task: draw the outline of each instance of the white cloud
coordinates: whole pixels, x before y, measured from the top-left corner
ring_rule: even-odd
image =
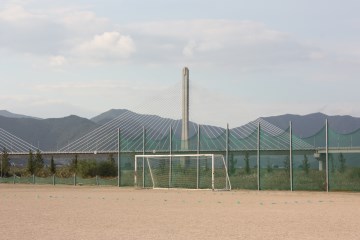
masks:
[[[11,22],[14,22],[27,20],[32,18],[39,17],[25,10],[23,6],[19,5],[8,5],[4,10],[0,11],[0,20]]]
[[[293,36],[282,30],[284,26],[268,25],[261,22],[234,20],[204,19],[176,20],[156,21],[138,21],[134,23],[123,23],[128,17],[103,17],[98,15],[96,11],[106,14],[106,8],[101,9],[74,1],[71,6],[44,0],[42,4],[19,0],[0,6],[0,55],[3,65],[7,65],[5,71],[1,71],[1,79],[12,79],[5,82],[31,82],[21,89],[14,87],[12,91],[13,101],[0,98],[2,106],[23,106],[23,111],[35,107],[33,111],[55,112],[58,105],[65,112],[65,105],[74,110],[72,102],[79,107],[101,112],[110,108],[122,107],[137,110],[136,105],[159,105],[140,109],[140,111],[164,115],[168,112],[181,112],[174,106],[162,107],[166,104],[171,105],[177,92],[165,97],[164,93],[157,89],[160,85],[165,86],[173,79],[179,79],[181,66],[189,66],[197,75],[191,75],[193,81],[217,90],[207,94],[202,87],[198,93],[199,107],[193,98],[192,101],[193,116],[200,122],[224,120],[243,121],[252,120],[260,115],[273,115],[287,112],[308,113],[315,110],[325,102],[330,102],[327,110],[334,109],[338,111],[356,102],[359,71],[359,50],[356,40],[339,42],[337,47],[328,39],[322,38],[314,43],[308,35]],[[19,92],[28,93],[29,85],[41,98],[17,95]],[[349,100],[343,100],[340,106],[335,108],[336,101],[349,96],[355,96]],[[11,73],[15,68],[24,69],[21,76]],[[54,70],[50,67],[64,69],[54,77]],[[151,100],[154,95],[162,96],[158,102]],[[47,110],[40,110],[41,101],[47,106]],[[289,30],[295,34],[300,34],[289,24]],[[93,68],[86,63],[102,63]],[[330,93],[339,92],[342,97],[334,97]],[[113,81],[102,81],[99,76],[103,76]],[[29,72],[29,78],[23,76]],[[111,21],[117,18],[120,22]],[[289,95],[281,94],[289,91]],[[12,62],[8,61],[10,55]],[[127,80],[128,75],[132,81]]]
[[[12,94],[10,95],[2,95],[1,94],[0,99],[2,103],[2,104],[6,105],[12,102],[24,103],[28,101],[29,99],[34,100],[34,98],[30,95]],[[7,108],[2,107],[5,109]]]
[[[157,65],[165,64],[180,65],[187,63],[193,66],[198,65],[214,65],[250,67],[254,69],[268,67],[277,64],[286,64],[316,56],[292,38],[288,34],[272,29],[260,22],[227,20],[202,20],[139,22],[135,24],[120,25],[98,15],[91,11],[77,8],[62,8],[32,9],[19,5],[8,5],[0,14],[0,18],[11,20],[18,19],[27,19],[18,24],[11,22],[5,23],[0,21],[0,32],[3,28],[5,32],[0,40],[0,46],[21,53],[30,53],[52,59],[50,66],[60,65],[65,63],[53,58],[53,56],[63,56],[67,61],[75,64],[88,63],[106,63],[110,61],[125,62],[131,58],[131,62],[136,64]]]
[[[53,56],[49,58],[49,62],[50,66],[56,67],[60,67],[66,64],[67,61],[65,57],[60,55],[56,56]]]
[[[90,29],[95,29],[106,28],[110,23],[108,19],[107,18],[99,17],[93,12],[91,11],[79,10],[75,9],[61,9],[56,11],[58,15],[62,16],[63,17],[59,20],[62,22],[69,28],[77,30],[81,30],[92,28]]]
[[[125,59],[130,57],[136,50],[135,44],[131,37],[127,35],[122,35],[118,32],[106,32],[100,35],[95,35],[92,40],[84,42],[75,48],[75,52],[83,57],[89,57],[102,60],[111,59],[111,60],[118,59]]]
[[[58,55],[62,55],[69,60],[71,51],[75,46],[91,38],[96,34],[104,32],[112,28],[108,19],[99,17],[93,12],[76,8],[77,7],[69,8],[31,8],[26,4],[9,4],[0,9],[0,34],[1,32],[0,44],[1,48],[16,53],[20,55],[29,53],[47,58]]]
[[[187,45],[184,47],[183,51],[183,55],[187,57],[192,57],[194,53],[194,50],[196,46],[196,42],[194,41],[189,41]]]
[[[50,92],[48,91],[60,92],[73,93],[80,94],[85,91],[92,91],[90,92],[95,93],[100,90],[98,89],[106,90],[110,90],[122,86],[122,83],[118,83],[113,81],[98,81],[94,82],[68,82],[54,83],[40,84],[28,86],[26,87],[29,87],[35,91]]]
[[[323,52],[319,51],[312,51],[314,52],[310,52],[309,57],[310,59],[315,60],[321,60],[325,58],[325,54]]]
[[[310,53],[310,48],[303,46],[295,39],[285,32],[277,31],[272,29],[260,22],[248,21],[218,20],[189,20],[185,21],[147,22],[131,24],[121,28],[126,32],[132,35],[136,41],[138,51],[134,61],[150,63],[174,64],[178,65],[186,62],[192,65],[217,65],[237,67],[238,66],[256,68],[264,68],[269,66],[278,65],[307,60]],[[174,47],[167,49],[163,47],[170,45]]]

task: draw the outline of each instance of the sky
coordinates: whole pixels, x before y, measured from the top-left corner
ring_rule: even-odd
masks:
[[[252,0],[225,0],[221,1],[207,0],[95,0],[0,0],[0,109],[41,118],[63,117],[71,114],[89,118],[111,109],[125,109],[177,119],[181,118],[181,88],[182,68],[186,66],[190,69],[190,119],[198,123],[225,126],[228,122],[231,127],[239,126],[257,118],[291,113],[301,115],[317,112],[333,115],[349,115],[360,117],[359,101],[360,71],[360,1],[352,0],[341,1],[335,0]]]

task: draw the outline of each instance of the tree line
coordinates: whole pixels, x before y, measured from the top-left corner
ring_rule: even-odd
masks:
[[[34,175],[44,177],[51,175],[58,174],[64,177],[68,177],[74,174],[78,174],[82,177],[93,177],[97,176],[104,177],[113,177],[117,176],[118,169],[114,157],[110,153],[106,161],[86,160],[78,160],[78,155],[74,156],[69,165],[58,167],[56,164],[53,156],[51,156],[50,162],[49,166],[45,165],[45,162],[40,150],[35,151],[29,150],[26,168],[20,170],[16,167],[11,166],[9,154],[6,148],[4,147],[1,152],[1,162],[0,160],[1,168],[0,177],[9,177],[14,174],[16,174],[15,171],[21,172],[20,175],[26,174],[27,175]]]
[[[334,158],[333,154],[329,154],[329,158],[330,170],[333,174],[337,168],[338,173],[344,173],[347,167],[346,164],[346,159],[342,153],[341,152],[338,156],[338,165],[335,164]],[[310,168],[310,163],[307,155],[304,155],[300,165],[299,168],[302,169],[305,174],[309,174]],[[232,175],[236,174],[237,170],[236,166],[237,162],[237,158],[236,160],[232,154],[229,159],[229,175]],[[250,174],[251,172],[250,161],[250,156],[248,152],[245,152],[243,162],[244,160],[244,170],[243,170],[245,174]],[[290,160],[289,156],[285,156],[283,163],[284,169],[287,172],[291,171],[290,170]],[[267,167],[266,165],[267,172],[272,172],[273,168],[273,166],[268,162]]]

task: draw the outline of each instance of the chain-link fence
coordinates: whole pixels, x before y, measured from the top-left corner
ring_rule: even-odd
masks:
[[[94,162],[89,161],[87,165],[96,166],[98,170],[80,174],[78,170],[76,175],[63,175],[59,174],[42,177],[38,176],[29,176],[9,173],[0,178],[0,183],[51,184],[109,186],[134,186],[135,155],[144,154],[193,154],[206,153],[223,155],[226,160],[229,177],[233,189],[286,190],[345,191],[360,191],[360,130],[349,133],[340,133],[335,131],[326,123],[315,135],[303,137],[299,134],[293,134],[291,123],[288,129],[282,130],[266,122],[258,121],[239,128],[229,129],[207,126],[194,126],[188,140],[182,140],[178,130],[166,129],[162,132],[153,132],[142,128],[135,134],[128,137],[119,138],[120,142],[120,170],[117,165],[118,157],[114,152],[114,159],[110,160],[98,160]],[[103,168],[113,168],[111,174],[107,175],[96,174]],[[144,186],[150,186],[149,176],[145,176]],[[89,166],[79,164],[84,169]],[[143,172],[138,173],[138,177],[142,177]],[[103,165],[104,161],[109,161]],[[148,171],[143,171],[147,175]]]

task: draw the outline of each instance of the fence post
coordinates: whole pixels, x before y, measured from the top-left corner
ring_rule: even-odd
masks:
[[[292,123],[290,120],[289,124],[290,132],[289,134],[290,140],[289,146],[290,145],[289,161],[290,167],[289,165],[290,175],[290,190],[293,191],[293,167],[292,150]]]
[[[215,175],[214,169],[215,165],[214,167],[214,155],[212,154],[211,158],[212,156],[212,188],[213,192],[215,188],[215,184],[214,173]]]
[[[118,187],[120,187],[121,181],[121,168],[120,163],[121,165],[120,156],[121,158],[120,153],[121,149],[120,142],[121,144],[120,137],[120,128],[118,128]]]
[[[170,154],[169,165],[169,188],[171,188],[172,178],[172,126],[170,126],[169,133],[169,150]],[[143,178],[144,180],[144,176],[143,174]],[[144,167],[144,162],[143,165]]]
[[[53,184],[55,187],[55,174],[53,174]]]
[[[197,135],[197,154],[200,154],[200,124],[198,124]],[[199,156],[197,156],[197,190],[200,186],[199,187],[200,180],[199,171],[200,169],[199,164],[200,166],[199,160]]]
[[[35,175],[33,173],[32,178],[33,178],[32,181],[33,179],[33,184],[35,184]]]
[[[326,119],[326,136],[325,134],[326,138],[326,191],[329,192],[329,172],[328,155],[328,119]]]
[[[145,188],[145,160],[143,156],[142,158],[142,177],[143,175],[142,182],[143,188]],[[146,151],[146,130],[144,126],[143,127],[143,147],[142,145],[143,149],[143,155],[145,155]],[[135,180],[135,184],[137,185],[137,180]],[[135,174],[137,174],[137,167],[136,170]],[[134,160],[137,161],[137,159]]]
[[[76,186],[76,174],[75,172],[73,176],[74,178],[74,186]]]
[[[17,175],[13,174],[13,184],[15,184],[16,176]]]
[[[261,189],[260,184],[260,122],[258,122],[257,133],[257,176],[258,192]]]
[[[229,154],[229,124],[227,124],[226,133],[226,169],[229,169],[229,160],[228,162]],[[228,189],[228,181],[226,181],[226,189]]]

